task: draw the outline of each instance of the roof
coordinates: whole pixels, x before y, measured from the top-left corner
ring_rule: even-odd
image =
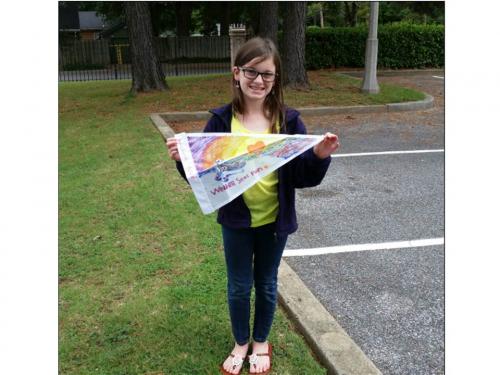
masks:
[[[105,28],[106,24],[104,17],[100,16],[94,11],[79,11],[78,13],[80,28],[80,30],[101,30]]]

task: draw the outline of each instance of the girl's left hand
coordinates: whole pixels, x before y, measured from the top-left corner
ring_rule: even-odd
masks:
[[[313,148],[313,150],[316,156],[321,159],[324,159],[328,157],[337,150],[340,145],[337,135],[328,132],[324,135],[324,139]]]

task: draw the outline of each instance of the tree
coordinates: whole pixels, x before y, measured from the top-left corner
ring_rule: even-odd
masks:
[[[412,13],[412,21],[420,23],[437,23],[444,24],[444,2],[430,1],[423,2],[409,2],[405,4],[411,9]]]
[[[415,2],[400,2],[396,1],[394,2],[380,2],[380,9],[379,20],[380,24],[397,22],[428,23],[433,23],[444,24],[444,2],[431,1]]]
[[[191,15],[193,8],[193,4],[190,2],[186,2],[175,2],[176,18],[176,36],[189,36],[190,34],[191,19]]]
[[[169,30],[173,30],[175,26],[176,20],[176,14],[174,5],[172,3],[155,1],[156,2],[148,2],[149,6],[151,15],[151,19],[153,32],[153,36],[157,37],[161,35],[164,31]]]
[[[323,4],[322,2],[308,2],[307,6],[306,21],[306,25],[310,25],[319,26],[322,28],[324,27],[324,23]]]
[[[323,14],[324,16],[325,26],[335,27],[339,26],[344,26],[344,14],[343,3],[338,1],[328,1],[326,2],[322,2]]]
[[[205,34],[216,33],[215,23],[220,23],[221,27],[221,35],[228,35],[229,25],[235,23],[241,23],[246,25],[248,30],[252,30],[258,34],[259,22],[259,2],[223,2],[215,1],[213,2],[196,2],[196,7],[200,20],[203,25],[203,33]]]
[[[221,2],[215,1],[213,2],[196,2],[196,7],[202,27],[201,32],[205,35],[215,35],[217,31],[216,24],[220,23],[220,36],[228,36],[229,26],[231,22],[231,11],[233,2]]]
[[[284,85],[294,88],[308,88],[309,84],[305,67],[305,30],[306,10],[307,2],[285,2],[287,9],[283,25],[284,29],[283,56],[283,61]]]
[[[258,35],[262,37],[266,37],[270,39],[278,46],[278,40],[277,36],[278,32],[278,2],[274,1],[264,2],[260,2],[260,16],[259,31]]]
[[[97,1],[78,1],[74,2],[68,2],[76,5],[80,11],[96,11],[98,15],[104,16],[107,21],[120,21],[124,19],[124,15],[123,12],[124,10],[121,2]],[[64,1],[59,3],[65,3]]]
[[[151,16],[149,6],[147,2],[125,2],[124,5],[127,25],[128,29],[132,67],[132,83],[131,92],[133,93],[157,90],[163,91],[168,89],[164,74],[161,65],[154,47],[153,40]]]
[[[355,25],[356,27],[357,19],[357,15],[358,5],[356,2],[352,1],[353,2],[344,1],[344,9],[345,21],[346,25],[354,27]]]

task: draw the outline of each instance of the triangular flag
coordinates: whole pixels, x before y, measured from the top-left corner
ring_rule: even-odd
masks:
[[[267,175],[310,148],[321,142],[323,136],[310,135],[262,134],[255,135],[232,133],[181,133],[176,135],[180,157],[188,180],[204,214],[208,214],[216,210],[234,199]]]

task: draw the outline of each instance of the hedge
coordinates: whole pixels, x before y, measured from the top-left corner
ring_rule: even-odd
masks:
[[[444,67],[444,25],[393,24],[379,26],[377,37],[378,41],[378,67],[391,69],[407,68]],[[367,26],[354,27],[321,28],[311,27],[306,31],[306,69],[317,69],[331,67],[363,67],[365,63],[365,51],[368,32]]]

